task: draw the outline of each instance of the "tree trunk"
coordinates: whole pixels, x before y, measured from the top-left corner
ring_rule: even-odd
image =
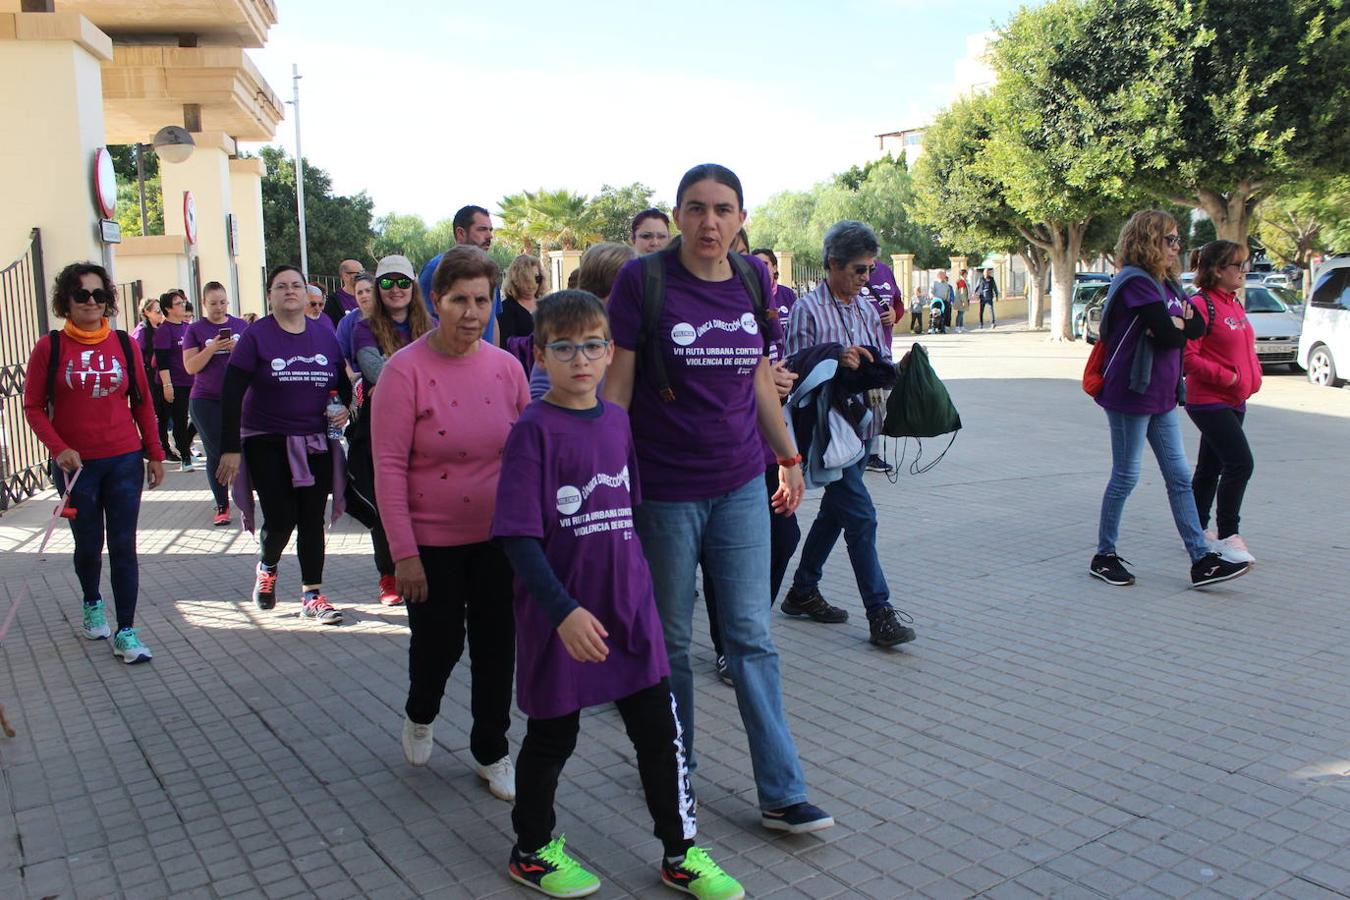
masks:
[[[1019,254],[1028,270],[1028,305],[1029,317],[1028,326],[1038,330],[1044,327],[1045,305],[1045,279],[1048,269],[1048,255],[1034,244],[1027,244]]]
[[[1218,238],[1246,246],[1253,214],[1263,196],[1260,184],[1241,180],[1227,195],[1208,188],[1200,188],[1195,191],[1194,198],[1214,223]]]
[[[1075,223],[1055,228],[1052,235],[1052,249],[1048,252],[1052,280],[1050,341],[1072,340],[1071,306],[1074,280],[1075,264],[1081,248],[1082,239],[1087,223]]]

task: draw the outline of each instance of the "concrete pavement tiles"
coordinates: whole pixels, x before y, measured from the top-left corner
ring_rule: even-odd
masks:
[[[716,680],[703,621],[698,621],[698,790],[703,841],[755,897],[1213,897],[1350,895],[1350,564],[1350,483],[1344,478],[1350,392],[1315,389],[1295,375],[1270,375],[1247,418],[1257,462],[1242,528],[1260,563],[1248,577],[1206,592],[1192,591],[1157,469],[1149,459],[1126,513],[1120,548],[1141,580],[1135,588],[1113,589],[1086,576],[1110,454],[1102,415],[1076,385],[1086,348],[1048,345],[1040,335],[998,331],[927,339],[937,370],[947,379],[966,426],[942,464],[925,476],[867,477],[880,514],[880,546],[897,605],[913,613],[920,638],[897,653],[872,648],[842,541],[827,567],[824,594],[853,613],[847,625],[827,626],[774,616],[787,707],[814,799],[840,824],[814,836],[780,837],[761,830],[734,693]],[[0,897],[525,897],[503,873],[511,836],[509,812],[469,771],[467,668],[451,679],[429,768],[407,767],[398,740],[406,682],[406,614],[379,607],[367,535],[347,521],[331,535],[326,593],[348,613],[348,625],[321,631],[295,621],[299,584],[293,556],[282,563],[279,607],[265,614],[249,607],[252,539],[212,526],[203,473],[175,474],[142,507],[140,624],[154,663],[127,668],[101,643],[82,641],[69,535],[59,531],[44,559],[35,550],[52,503],[40,499],[0,519],[0,609],[27,583],[32,592],[0,650],[0,696],[20,736],[0,742]],[[621,721],[608,708],[584,714],[581,742],[558,791],[558,830],[606,882],[601,896],[667,896],[656,875],[659,855]],[[810,499],[800,514],[804,532],[816,506]],[[1194,460],[1195,430],[1183,425]]]

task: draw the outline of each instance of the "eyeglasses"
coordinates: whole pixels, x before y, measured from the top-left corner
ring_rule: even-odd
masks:
[[[412,284],[412,279],[405,277],[394,278],[390,277],[381,277],[378,281],[379,287],[383,290],[388,290],[396,287],[406,290],[410,288]]]
[[[544,276],[541,274],[536,274],[534,279],[536,286],[543,284],[544,280]]]
[[[1179,235],[1174,234],[1164,235],[1165,242],[1170,246],[1174,248],[1180,248],[1182,245],[1182,241]]]
[[[73,291],[72,296],[73,301],[78,304],[86,304],[92,302],[102,305],[106,305],[111,302],[112,298],[110,293],[103,288],[91,290],[80,288]]]
[[[854,275],[860,277],[865,275],[869,276],[876,271],[876,264],[868,265],[860,265],[851,266],[851,270]]]
[[[1250,271],[1250,261],[1243,261],[1241,262],[1232,262],[1220,267],[1221,269],[1234,268],[1238,268],[1240,271],[1245,272]]]
[[[308,302],[308,306],[313,309],[321,308],[325,304],[320,300],[312,300]]]
[[[546,345],[546,349],[560,362],[570,362],[574,360],[579,349],[586,359],[593,361],[601,359],[605,354],[610,344],[609,340],[592,339],[579,344],[567,341],[552,342]]]
[[[277,282],[272,285],[271,290],[276,291],[280,291],[291,290],[303,292],[307,288],[304,282],[293,282],[289,283]]]

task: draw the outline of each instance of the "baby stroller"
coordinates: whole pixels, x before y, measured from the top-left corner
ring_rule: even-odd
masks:
[[[933,297],[931,301],[928,334],[936,333],[941,334],[946,334],[945,321],[945,308],[943,300],[937,297]]]

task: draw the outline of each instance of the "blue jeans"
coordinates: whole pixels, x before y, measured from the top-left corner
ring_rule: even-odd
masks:
[[[793,589],[808,590],[817,586],[822,578],[823,568],[841,532],[844,536],[856,581],[865,608],[868,614],[889,606],[889,591],[876,549],[877,519],[875,508],[863,480],[866,464],[865,459],[843,470],[843,478],[826,486],[818,513],[805,539],[799,565],[794,575]]]
[[[219,483],[216,476],[220,456],[222,424],[221,401],[207,398],[194,398],[189,401],[190,418],[202,440],[206,455],[206,473],[208,482],[213,495],[215,506],[220,507],[228,505],[228,494],[227,487]]]
[[[1192,561],[1197,561],[1210,552],[1198,516],[1192,491],[1190,468],[1185,452],[1176,408],[1164,413],[1151,415],[1123,413],[1106,409],[1110,429],[1112,452],[1112,471],[1102,499],[1099,525],[1098,554],[1115,553],[1124,504],[1138,481],[1145,437],[1152,448],[1165,481],[1174,522]]]
[[[721,635],[747,737],[760,807],[767,811],[806,801],[805,781],[783,707],[778,654],[770,633],[769,568],[769,509],[764,500],[763,476],[757,475],[738,489],[707,500],[675,502],[646,500],[635,510],[635,525],[650,567],[671,669],[671,684],[676,700],[690,770],[694,769],[694,700],[690,650],[695,590],[695,571],[702,555],[705,577],[715,585]]]
[[[118,456],[82,461],[83,468],[70,493],[69,505],[75,508],[76,516],[70,523],[75,545],[73,561],[86,604],[101,600],[100,584],[106,524],[107,549],[118,629],[133,627],[139,585],[136,533],[145,469],[141,450]],[[69,476],[53,464],[53,481],[59,492],[65,493]]]

